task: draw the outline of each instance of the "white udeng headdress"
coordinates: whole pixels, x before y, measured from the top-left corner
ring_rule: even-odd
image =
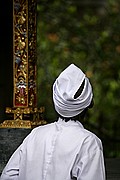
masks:
[[[78,67],[73,64],[71,64],[60,74],[56,80],[53,85],[53,98],[55,109],[61,116],[66,117],[72,117],[77,115],[83,111],[86,107],[90,105],[93,96],[92,89],[92,88],[88,78],[86,76]],[[81,85],[84,80],[85,80],[85,82],[83,90],[79,97],[78,96],[75,100],[74,96],[80,87]]]

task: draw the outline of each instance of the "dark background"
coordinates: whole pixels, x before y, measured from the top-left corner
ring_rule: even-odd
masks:
[[[6,114],[5,113],[5,108],[8,107],[12,107],[12,100],[13,92],[12,94],[13,86],[13,27],[12,29],[13,23],[12,4],[12,0],[5,0],[7,1],[1,0],[3,1],[0,1],[0,40],[0,122],[1,122],[7,118]]]

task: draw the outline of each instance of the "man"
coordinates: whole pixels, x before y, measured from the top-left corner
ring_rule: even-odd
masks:
[[[86,76],[78,67],[73,64],[71,64],[60,74],[56,80],[53,85],[53,98],[55,109],[58,113],[59,117],[57,121],[53,123],[35,128],[25,139],[23,142],[14,153],[8,162],[1,175],[1,180],[74,180],[105,180],[105,173],[103,153],[102,144],[100,139],[94,134],[85,129],[79,120],[83,119],[86,112],[92,105],[93,101],[93,96],[91,84]]]

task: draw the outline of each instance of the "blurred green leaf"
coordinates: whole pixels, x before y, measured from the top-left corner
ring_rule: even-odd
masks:
[[[38,74],[37,78],[38,86],[38,106],[44,105],[46,109],[45,116],[46,119],[49,123],[57,119],[52,100],[52,85],[55,79],[63,69],[67,67],[70,63],[74,63],[77,65],[89,76],[93,86],[95,106],[88,114],[90,120],[86,120],[86,126],[92,131],[93,131],[106,142],[108,138],[116,138],[120,137],[119,131],[120,125],[119,119],[120,115],[119,107],[120,103],[120,50],[120,5],[119,0],[109,0],[103,1],[97,0],[93,2],[92,0],[81,2],[83,1],[65,0],[67,1],[59,0],[38,0],[37,5],[37,68]],[[105,151],[108,156],[116,156],[120,155],[117,149],[109,150],[110,147],[106,145],[106,149]],[[114,125],[117,124],[117,127]]]

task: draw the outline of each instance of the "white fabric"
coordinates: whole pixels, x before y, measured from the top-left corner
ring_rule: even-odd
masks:
[[[72,117],[77,115],[83,111],[86,107],[90,105],[93,96],[91,84],[86,76],[78,67],[73,64],[72,64],[66,68],[58,77],[54,83],[53,86],[53,99],[56,111],[62,116],[65,117]],[[81,85],[84,80],[85,78],[85,84],[83,90],[81,94],[78,98],[74,99],[74,96],[77,91]]]
[[[78,122],[71,121],[71,120],[67,122],[63,121],[59,118],[57,122],[35,128],[27,137],[16,151],[12,156],[2,173],[1,180],[72,180],[74,176],[78,180],[105,180],[105,173],[102,146],[100,139],[90,132],[83,128],[82,124]]]

